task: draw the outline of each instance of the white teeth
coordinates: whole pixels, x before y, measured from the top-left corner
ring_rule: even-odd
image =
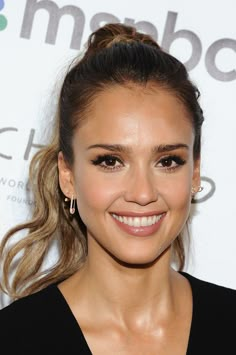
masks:
[[[142,217],[141,220],[141,226],[147,226],[148,220],[148,218],[146,217]]]
[[[133,223],[135,227],[140,227],[141,221],[138,217],[135,217]]]
[[[132,217],[122,216],[114,214],[112,214],[113,217],[122,223],[126,224],[133,227],[138,227],[142,226],[143,227],[150,226],[156,223],[160,220],[163,215],[164,214],[151,216],[145,217],[147,216],[141,217]]]

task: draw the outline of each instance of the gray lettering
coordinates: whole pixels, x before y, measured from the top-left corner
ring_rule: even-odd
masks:
[[[157,41],[158,37],[158,33],[156,28],[152,23],[145,21],[140,21],[135,23],[135,20],[130,18],[125,18],[124,22],[126,25],[133,26],[138,30],[145,33],[150,35],[153,39]]]
[[[6,185],[7,179],[4,179],[2,176],[0,179],[0,185]]]
[[[32,147],[37,148],[41,148],[44,146],[40,144],[37,144],[33,143],[34,136],[35,134],[35,130],[33,129],[31,129],[29,138],[27,146],[25,152],[24,156],[24,160],[28,160],[29,159],[29,155]]]
[[[34,200],[27,199],[15,196],[16,195],[8,195],[7,198],[7,200],[9,200],[13,202],[16,202],[20,204],[22,203],[30,206],[32,205],[36,205],[35,204]]]
[[[24,189],[24,183],[22,181],[18,181],[17,187],[23,189]]]
[[[59,8],[57,4],[53,1],[49,0],[40,0],[42,1],[34,0],[27,0],[26,5],[20,36],[23,38],[30,39],[33,25],[34,17],[37,11],[43,9],[47,11],[49,15],[49,19],[46,37],[45,42],[49,44],[55,44],[60,20],[62,16],[66,15],[70,15],[74,21],[74,26],[70,46],[70,48],[75,49],[80,49],[83,32],[84,28],[85,20],[85,16],[82,10],[75,6],[70,5]]]
[[[90,28],[92,32],[96,31],[99,28],[106,23],[119,23],[120,21],[117,17],[111,14],[107,13],[98,13],[93,16],[90,22]]]
[[[170,50],[171,45],[176,39],[183,38],[187,40],[191,43],[192,49],[192,54],[191,56],[186,63],[184,63],[187,69],[188,70],[192,70],[198,63],[201,57],[202,49],[201,41],[200,40],[196,34],[188,30],[181,30],[174,32],[177,18],[177,13],[173,12],[168,12],[168,14],[164,31],[162,42],[162,46],[168,53]]]
[[[12,131],[18,131],[16,128],[12,127],[6,127],[8,128],[4,128],[0,129],[0,134],[5,132]],[[12,158],[12,156],[5,155],[1,153],[0,152],[0,157],[4,158],[5,159],[11,160]]]
[[[217,80],[222,81],[231,81],[236,79],[236,68],[231,70],[232,71],[224,72],[222,71],[217,68],[216,63],[216,57],[220,50],[224,48],[228,48],[234,50],[235,54],[236,52],[236,40],[227,38],[223,39],[220,39],[215,42],[208,48],[205,59],[205,62],[207,70],[210,75]]]
[[[16,185],[16,181],[12,179],[8,181],[8,186],[11,187],[15,187]]]

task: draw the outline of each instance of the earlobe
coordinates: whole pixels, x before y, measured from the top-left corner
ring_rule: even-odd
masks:
[[[65,159],[62,152],[60,151],[58,154],[58,169],[59,179],[59,183],[61,190],[65,196],[70,198],[73,195],[75,195],[73,180],[73,176],[72,172]]]

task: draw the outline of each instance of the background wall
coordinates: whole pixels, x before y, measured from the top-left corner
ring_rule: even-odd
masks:
[[[167,50],[185,63],[193,80],[198,86],[201,92],[201,104],[205,113],[205,121],[203,131],[202,162],[202,183],[204,190],[199,196],[198,203],[194,205],[194,216],[191,223],[191,247],[186,270],[196,276],[229,287],[236,288],[236,265],[235,200],[235,166],[236,94],[236,31],[235,22],[236,4],[234,0],[198,2],[183,0],[110,1],[106,0],[95,1],[85,0],[20,0],[14,1],[0,0],[0,239],[9,227],[28,218],[33,202],[27,188],[27,173],[30,159],[40,146],[46,143],[54,113],[57,89],[69,62],[79,53],[91,31],[107,22],[119,22],[135,25],[138,29],[151,34]],[[52,262],[56,251],[52,250],[47,263]],[[9,299],[2,297],[2,307]]]

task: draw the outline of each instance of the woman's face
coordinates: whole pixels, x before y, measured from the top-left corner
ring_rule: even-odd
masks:
[[[91,106],[87,118],[77,130],[73,140],[74,162],[72,171],[65,170],[59,162],[60,180],[62,189],[64,193],[69,190],[77,199],[77,205],[80,216],[87,228],[89,251],[102,253],[117,260],[130,264],[146,264],[154,261],[168,248],[183,228],[188,217],[191,203],[191,188],[199,186],[199,161],[193,161],[193,152],[194,134],[189,115],[180,101],[171,93],[161,88],[135,86],[127,88],[117,86],[99,94]]]

